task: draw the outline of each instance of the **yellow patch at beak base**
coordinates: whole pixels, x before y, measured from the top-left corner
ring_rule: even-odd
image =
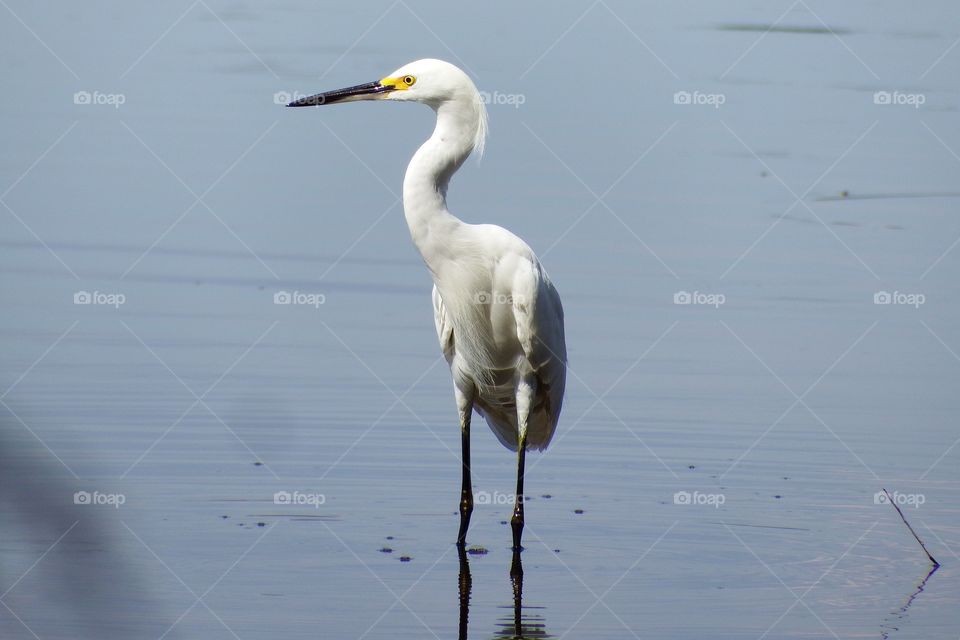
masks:
[[[397,77],[386,77],[380,80],[380,84],[386,87],[389,87],[393,90],[401,91],[402,90],[408,90],[416,81],[415,77],[408,75],[407,76]]]

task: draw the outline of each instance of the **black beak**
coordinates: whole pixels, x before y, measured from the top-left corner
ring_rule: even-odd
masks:
[[[392,90],[396,87],[381,84],[379,80],[367,83],[337,90],[316,94],[312,96],[301,98],[286,105],[288,107],[320,106],[345,101],[368,99],[361,96],[383,93]]]

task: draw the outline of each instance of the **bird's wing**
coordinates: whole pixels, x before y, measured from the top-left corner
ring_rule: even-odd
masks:
[[[435,284],[432,291],[432,300],[433,304],[435,325],[440,346],[443,353],[448,362],[453,358],[454,350],[453,327],[449,319],[440,294]]]
[[[528,363],[537,379],[537,403],[535,419],[531,423],[529,436],[532,445],[543,449],[549,442],[560,415],[565,387],[567,354],[566,353],[563,310],[559,294],[539,264],[535,262],[531,264],[532,278],[524,278],[527,282],[530,292],[525,300],[521,294],[514,301],[514,310],[517,323],[518,337],[524,349]]]
[[[537,338],[534,342],[534,363],[537,367],[538,377],[547,386],[549,397],[548,411],[555,421],[559,416],[565,387],[567,357],[565,340],[563,308],[559,295],[551,281],[544,276],[541,288],[542,299],[538,301],[535,317],[538,329]]]

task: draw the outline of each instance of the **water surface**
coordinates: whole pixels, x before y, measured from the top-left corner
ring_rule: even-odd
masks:
[[[956,638],[960,533],[956,387],[960,374],[960,307],[957,302],[958,61],[956,7],[936,1],[917,11],[894,3],[672,4],[612,2],[451,5],[432,1],[363,4],[210,2],[48,7],[16,0],[0,28],[3,66],[0,235],[2,446],[0,493],[0,634],[5,638],[336,638],[513,637],[579,638],[818,637]],[[459,558],[456,549],[459,437],[449,379],[432,330],[428,276],[410,242],[397,197],[406,160],[432,127],[429,109],[380,104],[285,111],[282,97],[364,82],[427,55],[467,67],[490,98],[491,138],[482,162],[469,161],[451,187],[450,206],[465,219],[507,225],[536,248],[565,300],[570,369],[563,419],[549,452],[530,458],[522,592],[511,574],[509,516],[515,459],[478,423],[472,443],[477,505],[468,542],[487,551]],[[943,566],[935,574],[892,508],[874,500],[883,486],[903,497],[905,514]],[[305,304],[273,304],[279,292],[299,293]],[[74,504],[76,491],[107,504]],[[104,304],[74,304],[84,291]]]

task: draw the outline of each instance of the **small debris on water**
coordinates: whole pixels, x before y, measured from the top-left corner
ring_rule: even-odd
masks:
[[[500,523],[502,525],[506,525],[507,523],[507,521],[505,520],[501,520]]]
[[[410,562],[412,559],[412,557],[408,556],[402,556],[399,558],[401,562]]]
[[[254,464],[254,466],[263,466],[263,463],[260,461],[256,461],[252,464]]]
[[[393,552],[393,549],[389,547],[382,547],[382,548],[378,550],[382,553],[386,553],[388,554]]]
[[[475,546],[466,550],[467,553],[473,555],[485,555],[490,552],[485,548],[481,546]]]
[[[549,494],[543,494],[542,493],[541,498],[546,499],[551,499],[553,495]]]
[[[265,527],[266,525],[266,523],[261,521],[262,522],[257,522],[257,526],[260,527]]]
[[[389,540],[393,540],[394,538],[394,536],[386,536],[386,539]]]
[[[579,515],[584,513],[584,510],[582,509],[576,509],[575,508],[574,513]]]

